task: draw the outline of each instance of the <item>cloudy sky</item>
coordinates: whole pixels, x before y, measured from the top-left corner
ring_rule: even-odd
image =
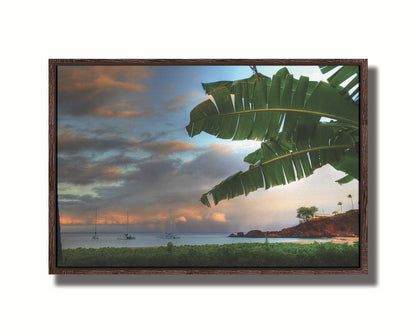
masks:
[[[199,203],[200,196],[228,176],[248,168],[248,164],[243,161],[244,156],[258,148],[259,142],[221,140],[203,133],[193,138],[188,137],[185,127],[189,122],[189,114],[193,107],[206,98],[200,82],[241,79],[253,75],[249,66],[59,66],[58,71],[58,186],[60,217],[63,225],[89,225],[95,221],[95,211],[97,207],[99,224],[122,225],[126,223],[127,211],[132,231],[168,231],[173,227],[177,232],[246,231],[253,229],[276,230],[297,224],[296,209],[301,206],[317,206],[320,213],[329,213],[338,209],[337,202],[342,201],[345,209],[351,209],[351,202],[347,195],[352,194],[355,208],[358,200],[358,181],[339,186],[335,180],[345,176],[328,165],[316,171],[312,176],[294,183],[266,190],[259,190],[249,195],[222,202],[209,208]],[[288,67],[293,76],[306,75],[313,80],[325,80],[317,66]],[[258,66],[258,71],[271,77],[280,67],[275,66]]]

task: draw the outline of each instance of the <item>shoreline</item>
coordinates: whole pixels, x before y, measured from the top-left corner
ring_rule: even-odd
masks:
[[[330,240],[326,240],[329,238],[320,238],[323,240],[318,240],[315,242],[329,242],[339,244],[348,243],[348,245],[353,245],[355,241],[356,242],[359,241],[359,237],[337,237]],[[280,242],[283,243],[305,244],[312,244],[316,241],[291,241],[287,242]],[[165,246],[149,246],[147,247],[128,247],[131,249],[140,249],[153,248],[155,249],[161,247],[167,247]],[[276,243],[271,243],[274,244],[278,244]],[[247,244],[251,244],[253,243],[249,243]],[[194,245],[197,246],[199,245]]]
[[[329,242],[340,244],[344,243],[348,243],[348,245],[353,245],[355,241],[356,242],[359,241],[359,237],[336,237],[338,238],[331,239]],[[287,243],[305,244],[312,244],[315,242],[313,241],[292,241],[294,242],[289,242]],[[321,238],[324,239],[326,238]],[[320,242],[319,240],[318,242]]]

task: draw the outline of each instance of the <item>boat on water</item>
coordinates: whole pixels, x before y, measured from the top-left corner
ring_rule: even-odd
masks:
[[[156,236],[159,238],[164,239],[180,239],[180,236],[177,235],[171,231],[169,232],[165,232],[164,234]],[[170,210],[170,212],[169,229],[172,230],[172,215]]]
[[[120,237],[117,239],[122,240],[132,240],[136,239],[133,235],[126,233],[124,234]]]
[[[94,240],[100,239],[99,238],[97,234],[97,221],[98,209],[96,208],[95,224],[95,231],[93,236],[92,237],[93,241]]]
[[[118,237],[118,240],[133,240],[137,239],[131,234],[129,234],[128,229],[129,224],[128,219],[128,213],[127,211],[126,217],[126,221],[127,229],[126,234],[125,232],[122,236]]]
[[[171,232],[165,232],[164,234],[156,236],[159,238],[166,239],[178,239],[181,237]]]

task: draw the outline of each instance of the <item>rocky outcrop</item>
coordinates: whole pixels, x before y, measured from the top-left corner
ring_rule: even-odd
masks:
[[[246,235],[242,232],[238,232],[235,234],[233,233],[228,236],[229,237],[246,237]]]
[[[258,230],[252,230],[245,234],[242,231],[228,236],[231,237],[264,238],[266,233],[268,238],[321,238],[344,237],[351,237],[358,236],[359,232],[359,210],[355,210],[333,216],[316,218],[309,221],[290,228],[286,228],[279,231],[269,231],[265,232]]]
[[[260,238],[265,237],[265,232],[263,232],[259,230],[251,230],[253,231],[249,231],[245,236],[245,237],[254,238]]]

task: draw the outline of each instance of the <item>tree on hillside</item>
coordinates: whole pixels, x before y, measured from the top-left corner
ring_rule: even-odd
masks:
[[[352,196],[350,193],[347,197],[351,199],[351,209],[355,209],[353,208],[354,206],[353,205],[353,201]]]
[[[216,205],[221,200],[229,199],[242,195],[246,195],[260,188],[268,188],[289,183],[311,175],[317,169],[327,164],[347,174],[336,182],[343,184],[355,179],[359,179],[359,109],[358,66],[320,66],[322,73],[335,71],[328,79],[329,83],[310,81],[308,77],[302,76],[296,80],[287,68],[282,68],[271,78],[257,72],[256,67],[252,66],[254,73],[251,77],[235,81],[221,81],[202,84],[204,91],[212,97],[197,105],[190,113],[190,122],[186,129],[190,137],[200,134],[202,131],[222,139],[243,140],[262,140],[261,147],[243,158],[250,166],[245,172],[240,171],[229,177],[201,196],[201,202],[210,207],[209,195]]]
[[[307,222],[312,219],[314,215],[318,210],[318,208],[314,206],[310,207],[301,207],[297,209],[297,215],[296,217],[300,219],[300,223],[304,223]]]
[[[343,203],[342,202],[338,202],[337,205],[340,206],[340,211],[342,214],[342,207]]]

